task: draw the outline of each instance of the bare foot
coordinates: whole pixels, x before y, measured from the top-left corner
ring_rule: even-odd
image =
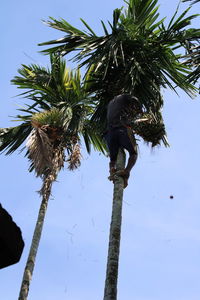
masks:
[[[114,177],[116,173],[116,169],[114,167],[110,169],[110,176],[108,178],[109,180],[114,182]]]
[[[115,174],[116,175],[123,177],[124,183],[124,187],[125,189],[128,185],[128,181],[130,174],[127,170],[123,169],[122,170],[118,170]]]

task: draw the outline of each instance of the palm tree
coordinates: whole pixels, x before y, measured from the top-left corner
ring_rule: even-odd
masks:
[[[186,49],[188,41],[192,42],[200,37],[200,29],[186,28],[197,15],[186,16],[190,8],[186,9],[182,14],[178,16],[178,8],[166,27],[164,19],[159,19],[157,0],[127,0],[127,8],[115,9],[113,13],[113,22],[109,24],[109,29],[102,20],[101,22],[104,33],[102,36],[97,36],[90,26],[81,19],[88,32],[77,29],[63,19],[57,20],[51,17],[46,23],[51,27],[63,31],[66,35],[62,38],[39,44],[44,45],[56,45],[41,52],[46,53],[58,53],[64,56],[76,51],[73,60],[86,68],[86,77],[90,72],[89,83],[90,81],[89,91],[95,95],[98,102],[94,113],[91,119],[101,125],[103,132],[106,122],[106,108],[109,101],[116,95],[122,93],[128,93],[138,97],[143,111],[143,115],[132,116],[132,126],[136,133],[143,137],[143,139],[154,146],[162,141],[167,147],[167,141],[165,137],[165,131],[161,111],[163,104],[162,89],[169,88],[177,93],[177,88],[184,90],[191,98],[197,90],[187,79],[192,72],[190,65],[182,63],[182,51]],[[121,216],[123,193],[123,185],[122,178],[117,177],[114,185],[113,208],[110,232],[107,268],[106,281],[104,295],[104,300],[117,300],[117,283],[121,225]],[[124,159],[123,154],[120,152],[118,156],[118,166],[123,169]]]
[[[52,184],[56,179],[65,162],[67,162],[69,170],[73,170],[80,166],[81,159],[80,146],[80,135],[84,137],[89,152],[91,143],[99,150],[103,152],[103,147],[98,136],[92,133],[87,121],[92,111],[92,101],[86,91],[86,83],[82,83],[79,69],[74,72],[67,69],[64,61],[58,55],[51,55],[51,69],[46,69],[37,65],[23,66],[19,71],[20,76],[16,76],[11,82],[19,88],[25,90],[22,95],[34,102],[31,105],[27,104],[25,108],[19,110],[25,114],[17,116],[17,120],[23,122],[15,127],[0,129],[0,151],[7,151],[6,154],[10,154],[19,148],[23,142],[27,139],[26,148],[26,155],[30,163],[29,171],[35,171],[36,175],[42,179],[42,186],[40,192],[42,199],[40,208],[24,273],[20,292],[19,296],[19,300],[23,300],[27,299],[30,283],[32,276],[42,231],[49,198],[51,194]],[[68,155],[68,159],[66,161],[66,151]]]

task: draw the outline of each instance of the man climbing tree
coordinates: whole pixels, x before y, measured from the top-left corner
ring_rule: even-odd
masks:
[[[143,112],[141,106],[139,103],[137,98],[128,94],[123,94],[115,97],[109,102],[107,110],[107,129],[105,137],[109,149],[110,159],[109,167],[110,171],[110,175],[108,179],[114,182],[116,175],[122,176],[124,180],[124,188],[126,188],[128,184],[128,179],[130,175],[131,170],[135,164],[137,159],[137,147],[136,140],[130,125],[133,117]],[[129,153],[129,157],[127,165],[125,169],[121,170],[116,170],[116,163],[118,152],[120,148],[126,149]]]

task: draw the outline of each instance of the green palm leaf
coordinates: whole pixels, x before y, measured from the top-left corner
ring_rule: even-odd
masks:
[[[6,151],[7,156],[9,154],[11,154],[19,148],[27,138],[31,132],[32,128],[31,127],[30,121],[29,123],[23,123],[20,125],[15,127],[5,128],[7,129],[1,128],[0,131],[0,152],[5,151]]]
[[[189,2],[189,1],[193,3],[191,4],[194,4],[198,2],[200,2],[200,0],[181,0],[184,2]]]

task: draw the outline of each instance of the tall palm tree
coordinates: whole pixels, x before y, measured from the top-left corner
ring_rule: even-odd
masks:
[[[26,148],[26,155],[30,163],[29,171],[35,171],[36,175],[42,178],[42,186],[40,192],[42,199],[40,208],[24,273],[19,296],[19,300],[25,300],[28,296],[29,287],[32,276],[42,231],[49,198],[51,194],[52,184],[56,179],[65,162],[67,162],[69,170],[73,170],[80,166],[81,153],[80,152],[80,135],[84,137],[89,152],[91,144],[99,150],[103,152],[103,147],[99,138],[91,129],[87,121],[92,112],[92,102],[86,90],[86,83],[82,83],[79,69],[74,72],[67,69],[64,61],[58,55],[51,55],[51,69],[46,69],[37,65],[23,66],[19,71],[19,76],[16,76],[11,82],[25,91],[21,94],[33,102],[20,110],[23,114],[17,116],[17,120],[22,123],[15,127],[0,129],[0,151],[7,151],[6,154],[10,154],[19,148],[23,142],[27,139]],[[66,160],[66,151],[69,157]]]
[[[127,0],[127,8],[115,9],[113,13],[113,23],[109,22],[109,29],[102,20],[101,22],[104,34],[98,37],[93,30],[85,21],[81,19],[87,30],[86,32],[76,28],[63,19],[57,20],[51,17],[46,23],[51,27],[63,31],[66,36],[39,45],[56,45],[41,52],[46,53],[56,52],[62,55],[67,55],[76,51],[73,60],[86,68],[86,74],[90,73],[90,91],[94,93],[98,102],[91,120],[101,124],[103,132],[106,122],[106,108],[109,101],[117,94],[128,93],[137,96],[143,109],[143,115],[134,116],[132,124],[134,131],[154,146],[163,141],[167,145],[161,111],[163,104],[162,89],[169,88],[177,93],[177,88],[184,90],[191,98],[196,91],[194,86],[186,78],[192,71],[189,65],[182,63],[182,51],[186,49],[188,41],[193,42],[200,36],[200,29],[186,28],[197,15],[187,16],[190,7],[178,16],[178,8],[169,23],[165,25],[164,19],[159,19],[157,0]],[[121,225],[121,215],[123,192],[123,184],[122,179],[118,177],[115,181],[114,189],[112,221],[110,231],[108,258],[104,300],[117,300],[117,283]],[[123,155],[120,151],[118,158],[118,165],[123,168]]]

